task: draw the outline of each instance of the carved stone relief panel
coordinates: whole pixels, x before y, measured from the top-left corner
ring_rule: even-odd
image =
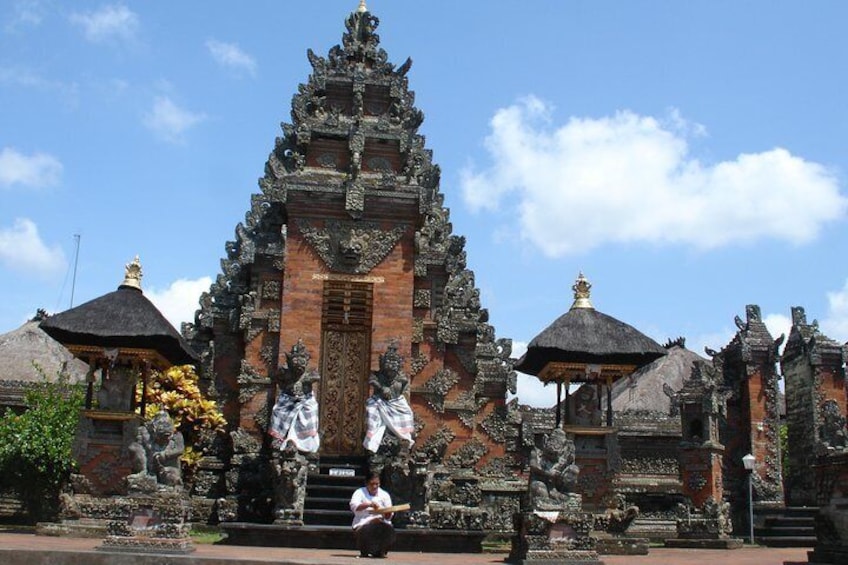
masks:
[[[407,229],[399,225],[389,230],[383,230],[377,224],[368,222],[350,222],[328,221],[320,228],[313,225],[308,220],[298,219],[297,224],[304,237],[327,266],[332,271],[354,274],[367,274],[389,254]]]
[[[443,369],[439,371],[424,384],[424,393],[430,406],[438,413],[443,413],[445,398],[450,390],[459,382],[459,378],[457,374],[449,369]]]

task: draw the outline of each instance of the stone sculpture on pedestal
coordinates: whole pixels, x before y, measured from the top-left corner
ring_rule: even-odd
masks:
[[[268,432],[272,439],[273,454],[271,458],[274,486],[274,515],[276,524],[302,525],[309,463],[307,455],[314,457],[320,445],[319,432],[318,404],[313,395],[313,385],[321,379],[316,370],[309,370],[308,365],[311,357],[302,340],[298,340],[287,355],[287,366],[278,372],[276,380],[280,391],[272,411],[271,424]]]
[[[580,470],[575,463],[575,444],[563,429],[557,428],[543,438],[542,446],[533,446],[529,461],[529,509],[514,515],[515,533],[508,561],[512,563],[546,563],[581,564],[600,563],[595,547],[595,541],[590,535],[594,525],[594,516],[588,512],[582,512],[582,496],[574,492]]]
[[[180,459],[185,449],[183,434],[176,430],[170,416],[165,411],[160,411],[146,424],[138,428],[136,441],[130,444],[128,448],[133,457],[133,473],[127,476],[128,492],[152,493],[165,488],[182,487],[182,476]]]

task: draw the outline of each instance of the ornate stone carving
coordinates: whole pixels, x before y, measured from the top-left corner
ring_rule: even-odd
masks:
[[[430,406],[438,413],[443,413],[445,399],[448,393],[459,381],[458,375],[453,371],[449,369],[443,369],[439,371],[424,384],[424,393]]]
[[[654,455],[647,453],[640,453],[630,457],[622,459],[621,469],[623,473],[639,475],[646,475],[655,474],[677,476],[679,475],[678,459],[675,457],[665,457],[658,455]]]
[[[402,236],[406,228],[402,226],[397,226],[389,231],[381,230],[377,224],[365,222],[352,223],[348,222],[327,221],[324,228],[318,228],[301,219],[296,223],[306,239],[328,267],[334,271],[355,274],[365,274],[369,272],[387,256]]]
[[[241,361],[241,371],[237,377],[237,381],[239,385],[239,402],[243,404],[250,401],[255,395],[265,390],[270,383],[270,379],[263,377],[255,367],[245,360]]]
[[[531,505],[534,510],[580,510],[581,498],[575,491],[580,469],[575,463],[575,445],[562,429],[556,428],[545,439],[541,448],[535,448],[531,451],[529,463]]]
[[[819,436],[821,441],[827,449],[831,450],[836,449],[845,449],[848,445],[848,432],[846,432],[846,419],[841,412],[838,403],[832,399],[828,399],[821,405],[822,424],[819,430]]]
[[[430,360],[428,356],[423,353],[419,353],[410,361],[411,369],[411,376],[414,377],[418,375],[429,363]]]
[[[416,308],[430,308],[431,302],[431,291],[428,289],[415,289],[413,297],[413,306]]]
[[[412,334],[411,339],[412,343],[422,343],[424,340],[424,318],[413,318],[412,325]]]
[[[506,408],[496,407],[492,412],[485,417],[481,423],[481,427],[484,429],[494,442],[500,444],[504,442],[506,435]]]
[[[416,459],[423,459],[438,463],[442,461],[448,447],[456,436],[448,427],[444,425],[432,434],[421,444],[415,448],[414,455]]]
[[[280,311],[276,309],[272,309],[267,311],[267,332],[279,334],[281,329],[280,324]]]
[[[677,508],[677,528],[679,536],[691,538],[726,538],[732,531],[732,524],[730,518],[730,504],[724,501],[717,502],[712,498],[708,498],[701,509],[697,509],[681,504]]]
[[[162,488],[174,488],[182,486],[182,476],[180,460],[185,448],[183,436],[174,426],[173,422],[167,412],[161,410],[146,425],[138,427],[137,439],[128,446],[132,457],[133,473],[126,478],[131,492],[153,493]]]
[[[463,444],[454,454],[450,456],[447,462],[450,466],[459,468],[470,469],[474,467],[485,455],[489,450],[478,438],[474,437]]]
[[[278,300],[280,297],[281,288],[280,281],[276,280],[265,280],[262,285],[262,298],[266,300]]]
[[[283,451],[277,451],[272,458],[272,463],[274,487],[274,509],[275,523],[294,525],[302,525],[308,468],[307,457],[298,452],[294,444],[288,443]]]

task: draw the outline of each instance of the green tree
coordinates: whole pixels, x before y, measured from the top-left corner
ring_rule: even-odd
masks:
[[[26,506],[29,519],[33,521],[48,519],[54,516],[58,509],[59,493],[75,466],[71,450],[84,397],[82,386],[69,384],[67,376],[59,375],[54,382],[49,382],[42,372],[42,381],[28,389],[25,395],[26,410],[18,415],[10,410],[0,416],[0,484],[10,487],[20,495]]]

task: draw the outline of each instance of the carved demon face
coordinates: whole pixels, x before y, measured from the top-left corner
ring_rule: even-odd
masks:
[[[339,240],[338,248],[341,258],[347,263],[351,265],[358,265],[362,257],[367,250],[370,238],[369,234],[366,230],[352,229]]]

